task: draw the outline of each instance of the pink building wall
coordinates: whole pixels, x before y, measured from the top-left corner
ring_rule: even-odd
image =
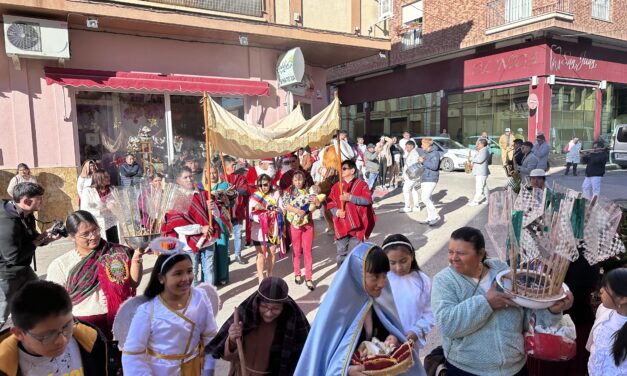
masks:
[[[246,120],[251,124],[268,125],[285,116],[288,111],[284,105],[286,92],[276,88],[276,60],[283,51],[235,45],[181,41],[157,37],[151,37],[79,30],[70,30],[71,58],[64,66],[70,68],[166,73],[264,80],[270,84],[270,97],[245,97]],[[79,161],[74,96],[75,89],[45,84],[43,67],[59,65],[55,60],[21,59],[21,70],[16,70],[11,60],[2,52],[0,59],[0,168],[11,169],[21,162],[37,167],[77,166]],[[315,90],[321,90],[322,98],[316,98],[315,92],[304,100],[312,104],[312,114],[317,113],[328,104],[325,69],[307,66],[307,71],[315,82]],[[0,51],[4,51],[3,38],[0,38]]]

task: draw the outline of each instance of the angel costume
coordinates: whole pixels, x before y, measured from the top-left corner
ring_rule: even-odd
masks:
[[[211,302],[205,291],[200,288],[192,288],[188,302],[186,306],[178,310],[170,306],[159,296],[141,305],[133,317],[123,348],[122,363],[124,373],[128,375],[180,376],[195,375],[204,375],[214,368],[214,360],[204,356],[204,348],[217,333],[217,327],[213,313]]]
[[[302,352],[307,355],[300,358],[294,375],[332,375],[347,376],[351,357],[358,345],[365,340],[370,340],[374,337],[385,339],[390,334],[398,338],[401,343],[407,340],[403,332],[403,328],[396,309],[391,287],[387,282],[379,298],[372,298],[365,290],[365,264],[368,253],[376,246],[371,243],[361,243],[353,250],[339,269],[320,306]],[[416,376],[427,376],[415,349],[413,356],[416,364],[404,374]]]

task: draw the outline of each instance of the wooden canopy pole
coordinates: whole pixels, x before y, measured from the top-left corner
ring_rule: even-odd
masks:
[[[339,164],[337,171],[339,176],[339,190],[340,198],[343,192],[343,188],[342,165],[341,143],[340,136],[340,121],[339,106],[337,115],[338,119],[338,127],[336,135],[336,139],[337,143],[336,150],[338,156]],[[345,208],[345,203],[340,199],[340,208],[343,212]],[[334,97],[336,101],[338,97],[337,88],[334,92]]]
[[[206,174],[210,175],[211,165],[211,147],[209,139],[209,130],[208,107],[208,96],[207,92],[203,92],[203,111],[204,117],[205,135],[205,139],[206,163],[207,169]],[[208,199],[211,200],[211,183],[210,178],[205,175],[205,179],[207,179],[207,185],[206,189],[208,193]],[[208,206],[208,217],[209,227],[213,229],[213,216],[210,208]]]
[[[242,339],[238,338],[236,341],[237,348],[238,352],[238,356],[240,363],[241,376],[247,376],[248,372],[247,371],[244,351],[243,348]],[[238,307],[235,307],[234,316],[234,323],[240,324],[239,323],[239,318]]]

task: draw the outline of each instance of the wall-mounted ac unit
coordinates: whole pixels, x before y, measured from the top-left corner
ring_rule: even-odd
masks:
[[[3,15],[5,48],[7,55],[14,57],[45,59],[69,59],[70,55],[67,22],[14,16]]]

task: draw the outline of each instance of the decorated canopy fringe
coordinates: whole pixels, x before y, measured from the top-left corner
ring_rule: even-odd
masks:
[[[336,99],[322,111],[309,120],[304,119],[299,107],[292,112],[288,116],[265,128],[250,125],[238,118],[209,98],[207,107],[209,126],[210,140],[214,148],[226,154],[247,159],[256,159],[271,158],[283,154],[295,151],[305,146],[320,147],[326,146],[339,128],[340,123],[339,114],[340,101]]]

